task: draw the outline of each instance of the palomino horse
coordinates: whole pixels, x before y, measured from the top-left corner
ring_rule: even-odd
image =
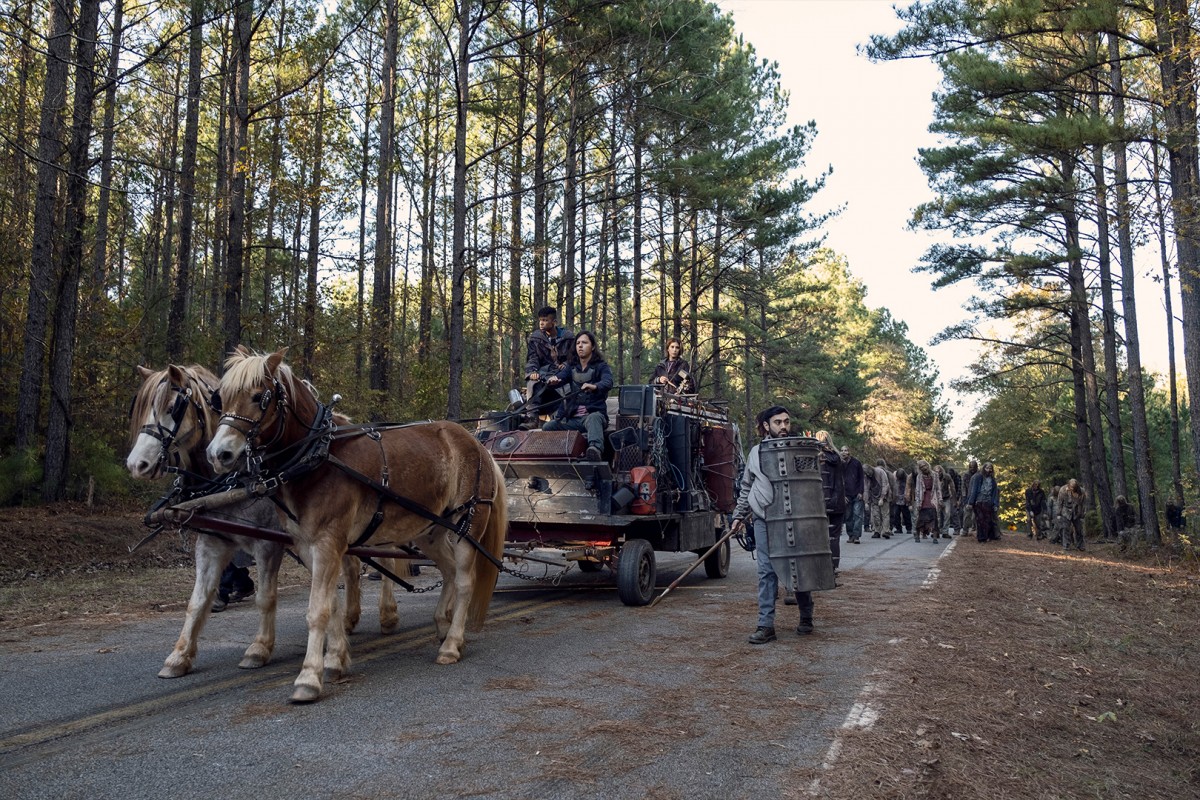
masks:
[[[170,465],[182,474],[184,490],[197,491],[213,476],[205,452],[220,417],[211,407],[210,398],[218,379],[202,366],[169,366],[160,372],[138,367],[143,380],[132,405],[130,431],[131,449],[125,465],[135,479],[150,480],[163,476]],[[217,536],[201,534],[196,536],[195,555],[196,576],[181,634],[158,676],[165,678],[181,677],[192,669],[198,648],[198,639],[209,616],[222,572],[239,548],[252,554],[257,562],[260,583],[255,602],[260,615],[258,633],[239,664],[240,668],[256,668],[267,664],[274,648],[278,574],[285,548],[277,542],[228,534]],[[276,509],[269,500],[261,499],[224,505],[219,512],[254,527],[281,531]],[[348,606],[345,623],[350,632],[359,618],[359,560],[348,558],[344,571]],[[398,627],[398,614],[389,581],[380,586],[380,626],[385,633]]]
[[[456,423],[436,422],[410,426],[332,428],[325,412],[311,393],[300,388],[281,351],[268,355],[252,355],[240,349],[230,355],[217,394],[223,415],[207,452],[215,470],[231,471],[244,455],[263,464],[270,482],[279,484],[276,498],[288,520],[284,523],[313,572],[307,617],[309,633],[306,655],[291,698],[296,702],[316,701],[323,688],[322,664],[341,663],[330,671],[334,677],[350,666],[348,647],[342,626],[330,623],[335,616],[337,564],[353,544],[417,544],[440,568],[446,583],[435,613],[435,624],[442,641],[436,662],[447,665],[461,659],[466,629],[481,628],[495,585],[507,526],[504,481],[491,456],[473,436]],[[323,443],[329,450],[318,457],[307,456]]]

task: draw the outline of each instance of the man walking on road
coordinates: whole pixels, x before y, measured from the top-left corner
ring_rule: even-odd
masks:
[[[871,471],[871,477],[868,483],[868,496],[871,518],[872,538],[890,538],[890,511],[892,495],[892,481],[886,468],[886,462],[882,459],[878,459]]]
[[[959,533],[964,536],[975,531],[975,517],[973,509],[968,503],[964,502],[964,506],[962,516],[962,529]],[[969,463],[967,472],[963,478],[964,487],[968,495],[975,477],[979,472],[978,462],[972,458]]]
[[[859,543],[864,525],[864,503],[865,475],[862,463],[850,453],[848,446],[843,446],[840,451],[845,498],[845,518],[846,531],[849,543]]]
[[[927,460],[919,460],[917,464],[917,469],[912,477],[912,487],[910,497],[914,520],[913,539],[918,542],[927,536],[936,542],[939,538],[938,515],[942,503],[941,496],[941,482],[933,472]]]
[[[967,502],[974,510],[977,541],[982,542],[1000,539],[996,517],[999,504],[999,494],[998,485],[994,476],[994,468],[991,462],[985,462],[981,471],[974,476],[969,487]]]
[[[775,622],[776,597],[778,590],[778,578],[769,557],[767,528],[765,518],[768,507],[774,499],[774,486],[761,469],[759,445],[755,445],[748,454],[740,487],[739,497],[733,513],[731,532],[735,533],[745,527],[744,517],[751,516],[758,576],[758,617],[756,630],[748,637],[751,644],[764,644],[776,639]],[[756,419],[756,427],[762,439],[780,438],[790,436],[790,413],[783,406],[772,406],[759,413]],[[796,592],[800,613],[800,623],[796,633],[803,635],[813,632],[813,602],[811,592]]]

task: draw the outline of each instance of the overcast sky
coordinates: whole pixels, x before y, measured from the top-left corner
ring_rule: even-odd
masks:
[[[928,347],[929,339],[945,327],[967,317],[961,305],[969,293],[969,286],[932,291],[928,274],[911,272],[932,240],[927,234],[906,229],[913,208],[932,196],[915,160],[918,148],[936,143],[927,129],[932,116],[932,95],[940,83],[940,72],[927,60],[873,63],[855,50],[874,34],[892,34],[901,27],[889,0],[719,0],[718,4],[733,15],[737,29],[761,56],[778,62],[783,85],[791,94],[790,122],[816,121],[818,132],[805,172],[811,176],[830,165],[834,171],[817,202],[822,208],[846,204],[846,210],[828,226],[828,246],[847,257],[852,272],[868,287],[867,304],[885,308],[909,325],[910,339],[926,348],[945,382],[964,374],[975,353],[971,344],[957,342]],[[1166,372],[1165,316],[1160,288],[1148,280],[1139,283],[1139,326],[1143,341],[1143,363],[1150,369]],[[950,432],[960,436],[969,424],[974,400],[946,392],[955,416]],[[1148,254],[1146,271],[1155,270],[1154,254]]]

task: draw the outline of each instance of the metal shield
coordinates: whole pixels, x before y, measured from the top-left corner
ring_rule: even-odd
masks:
[[[806,437],[787,437],[765,440],[759,446],[760,467],[773,485],[774,499],[766,511],[765,519],[768,537],[768,556],[785,592],[831,590],[835,584],[819,462],[820,452],[817,440]]]

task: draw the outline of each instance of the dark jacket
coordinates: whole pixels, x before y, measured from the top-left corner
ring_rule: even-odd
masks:
[[[985,476],[983,472],[979,472],[972,477],[966,502],[969,506],[979,502],[991,503],[994,507],[999,507],[999,495],[998,484],[993,476]]]
[[[863,467],[860,461],[851,455],[847,461],[840,461],[843,475],[844,491],[846,498],[854,498],[864,493],[865,484]]]
[[[559,325],[556,329],[556,335],[553,339],[539,328],[530,334],[527,341],[527,360],[525,366],[525,376],[537,371],[543,379],[556,372],[574,358],[574,333]]]
[[[691,369],[688,361],[682,358],[674,361],[664,360],[659,362],[654,371],[651,382],[655,386],[659,385],[658,379],[664,376],[668,377],[668,382],[674,386],[676,391],[684,393],[691,393],[695,391],[695,382],[691,375]],[[681,372],[686,374],[686,377],[680,377]]]
[[[847,507],[847,495],[844,482],[844,466],[838,452],[826,446],[821,446],[820,467],[826,515],[832,518],[844,515]],[[859,470],[861,481],[861,464]]]
[[[559,419],[572,417],[577,407],[583,405],[589,413],[600,412],[607,419],[607,397],[614,384],[613,374],[606,361],[592,357],[587,373],[590,377],[581,380],[578,373],[580,366],[578,359],[574,359],[559,370],[557,376],[566,390],[566,394],[554,416]],[[596,390],[576,392],[583,383],[591,383],[596,385]]]
[[[1027,511],[1037,514],[1041,513],[1046,510],[1045,506],[1046,496],[1043,489],[1030,487],[1026,489],[1025,496],[1025,503]]]

